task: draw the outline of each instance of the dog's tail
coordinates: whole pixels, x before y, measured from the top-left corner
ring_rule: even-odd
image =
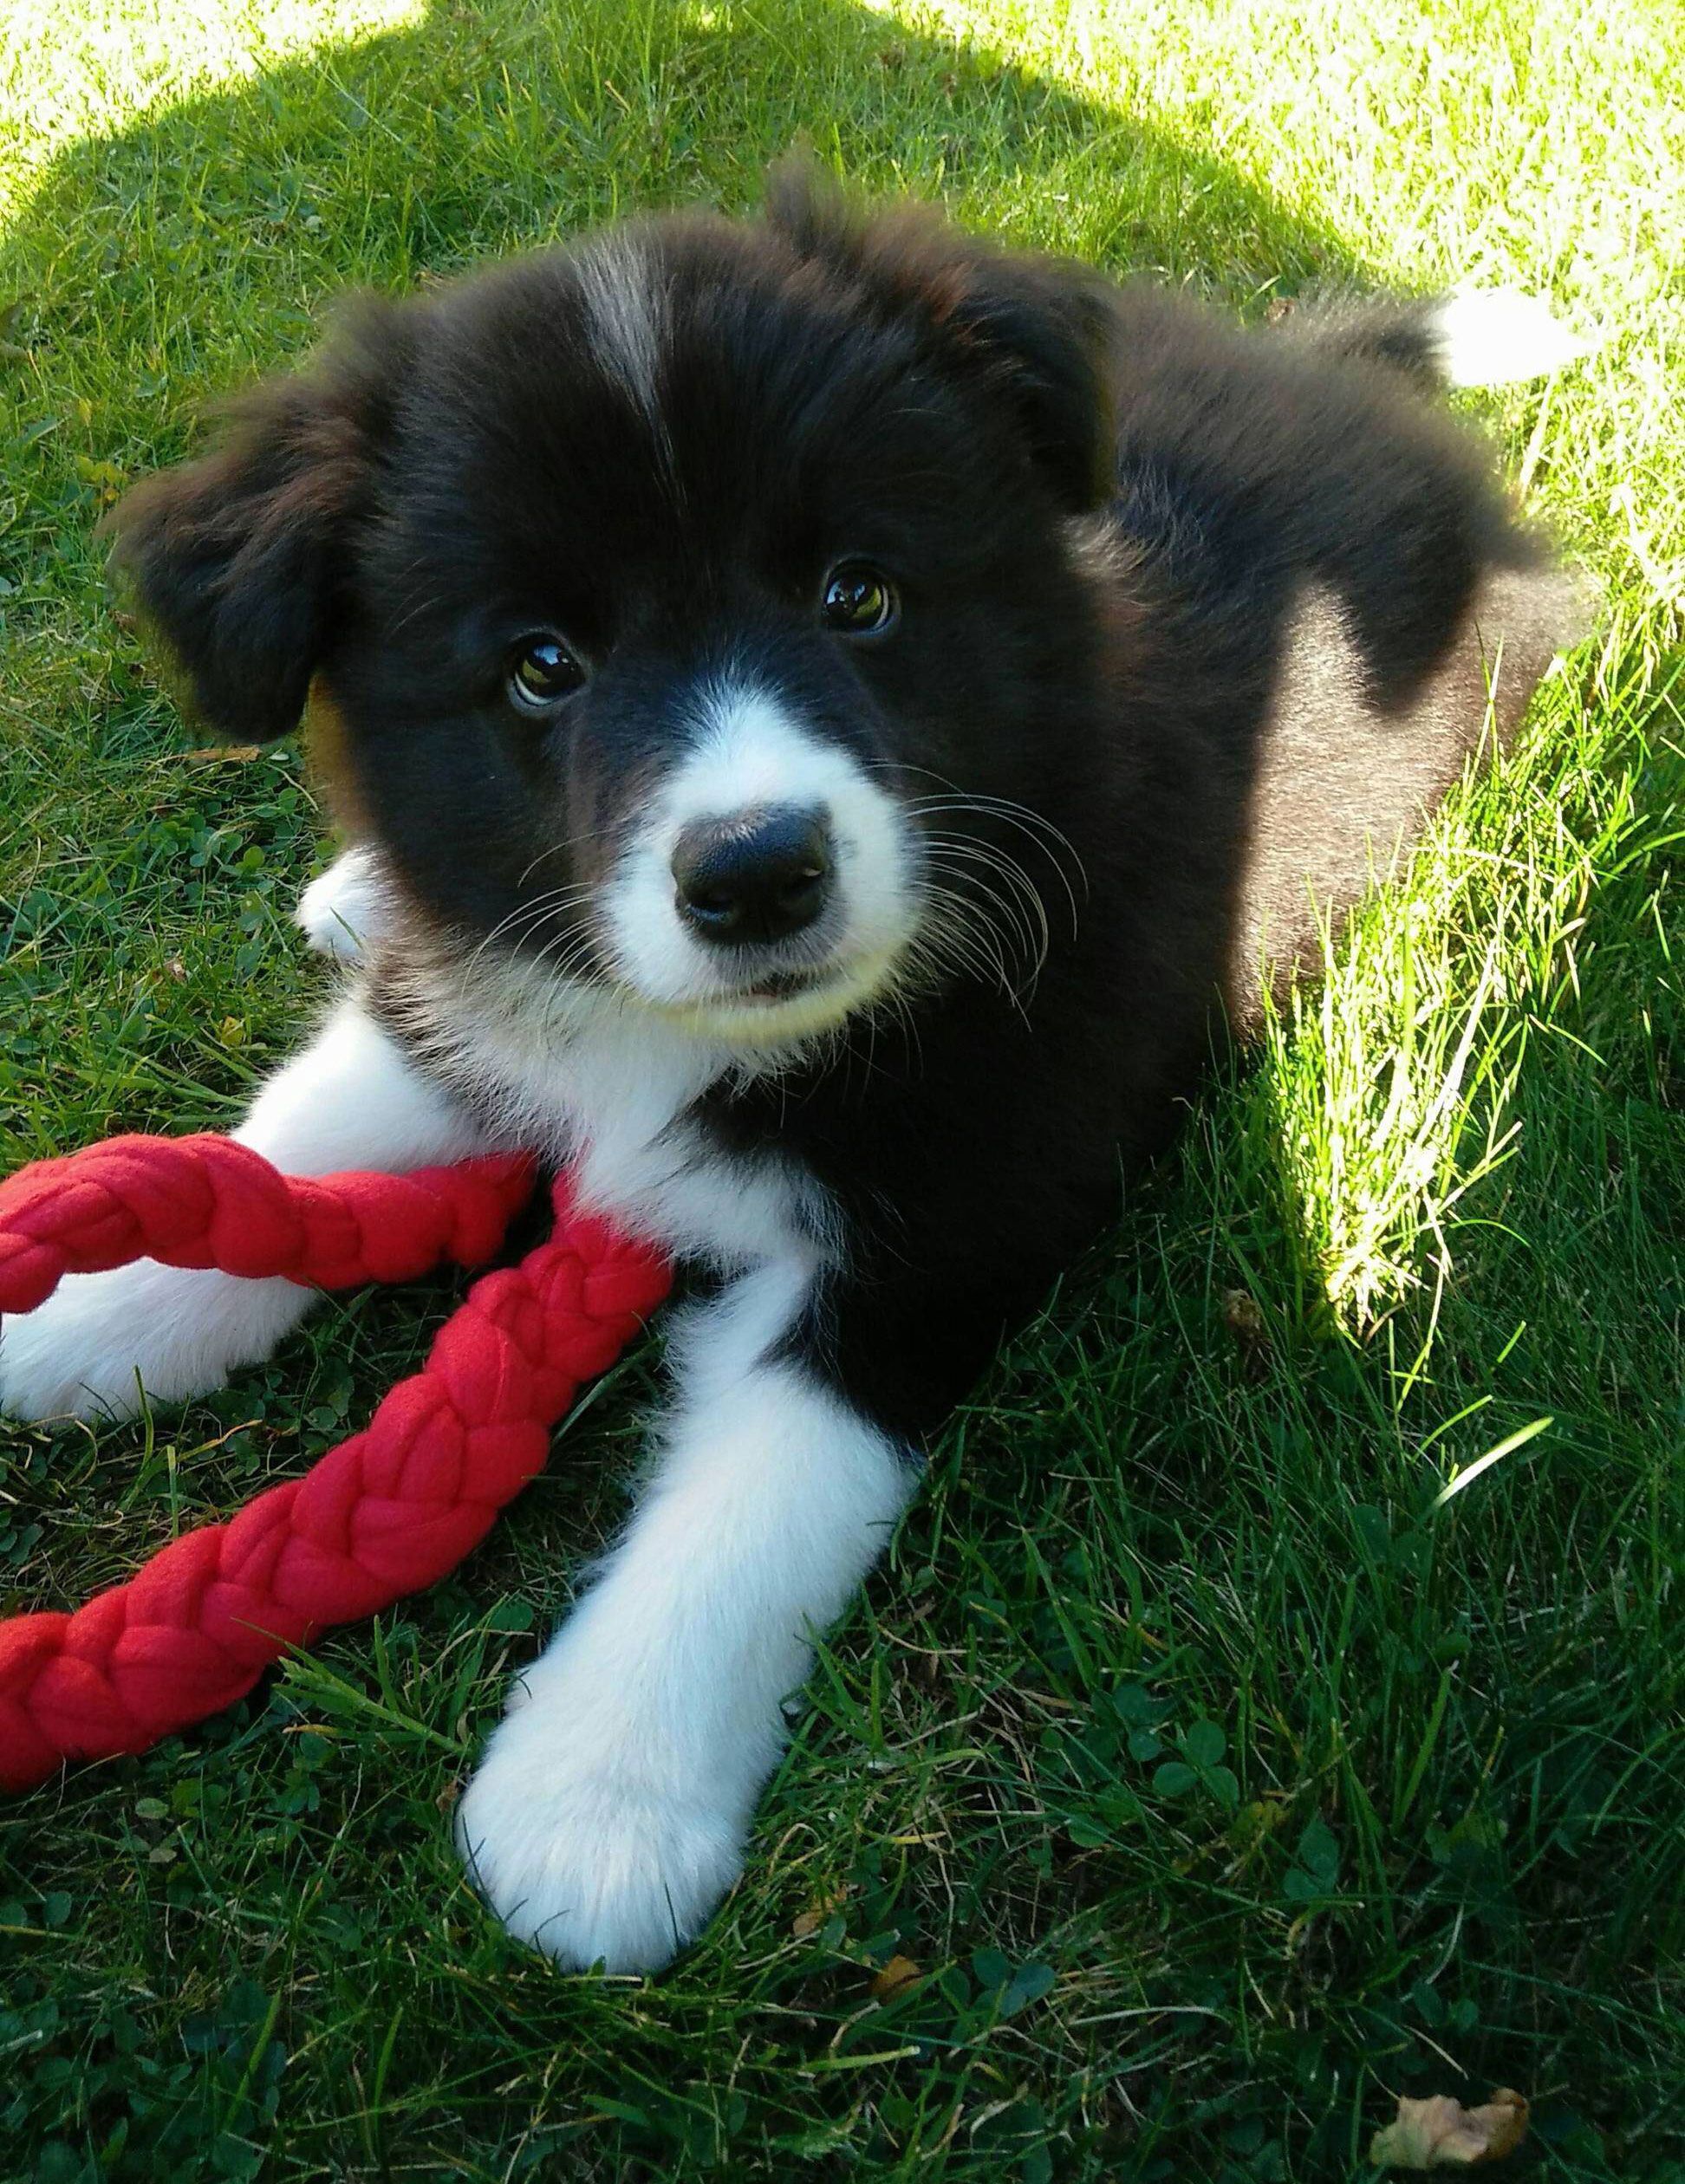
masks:
[[[1467,289],[1423,301],[1376,298],[1311,305],[1288,317],[1285,331],[1326,353],[1387,367],[1405,375],[1425,391],[1497,387],[1550,376],[1592,352],[1597,345],[1565,326],[1541,297],[1510,288]]]

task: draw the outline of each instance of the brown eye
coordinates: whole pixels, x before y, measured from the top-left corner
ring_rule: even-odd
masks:
[[[522,640],[512,655],[505,686],[515,707],[528,714],[546,714],[584,686],[588,672],[576,653],[558,636],[542,633]]]
[[[838,564],[827,577],[822,595],[821,615],[825,627],[842,634],[874,635],[887,632],[898,619],[899,601],[893,585],[881,571],[864,561],[849,561]]]

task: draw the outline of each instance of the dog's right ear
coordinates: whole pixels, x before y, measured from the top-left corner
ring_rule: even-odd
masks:
[[[1080,516],[1099,506],[1112,489],[1116,445],[1115,403],[1109,350],[1114,324],[1111,290],[1093,270],[1038,255],[1012,253],[964,232],[931,208],[911,204],[875,212],[859,205],[808,157],[799,154],[779,162],[768,178],[767,223],[797,255],[858,284],[863,309],[917,329],[928,361],[1007,419],[1023,456],[1064,512]]]
[[[231,407],[224,443],[213,452],[147,479],[124,498],[109,520],[120,579],[185,673],[196,708],[216,730],[243,739],[267,740],[284,734],[299,723],[311,678],[332,642],[353,531],[366,510],[413,339],[412,309],[365,299],[341,318],[324,354],[303,373],[264,383]]]

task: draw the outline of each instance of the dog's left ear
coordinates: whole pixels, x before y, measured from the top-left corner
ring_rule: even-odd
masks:
[[[306,371],[263,383],[232,407],[221,445],[210,453],[145,480],[124,498],[107,523],[115,537],[114,564],[125,589],[182,669],[194,708],[216,729],[234,737],[267,741],[298,725],[312,676],[330,649],[343,599],[357,525],[368,505],[410,341],[410,308],[365,299],[341,315],[327,349]]]
[[[799,156],[779,164],[769,179],[765,215],[771,226],[802,257],[816,261],[856,283],[876,315],[914,326],[932,361],[993,400],[1011,419],[1030,465],[1067,513],[1086,513],[1107,497],[1114,471],[1115,411],[1111,363],[1114,313],[1109,287],[1090,269],[1055,258],[1012,253],[970,237],[922,205],[865,213],[811,161]]]

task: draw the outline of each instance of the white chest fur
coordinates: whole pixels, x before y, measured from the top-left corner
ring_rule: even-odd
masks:
[[[775,1154],[748,1156],[722,1151],[695,1117],[696,1102],[742,1060],[719,1044],[589,991],[565,988],[501,965],[471,985],[453,979],[429,996],[421,1039],[467,1093],[500,1140],[574,1165],[582,1203],[613,1216],[677,1255],[734,1271],[772,1260],[814,1271],[826,1258],[823,1194],[795,1166]]]

